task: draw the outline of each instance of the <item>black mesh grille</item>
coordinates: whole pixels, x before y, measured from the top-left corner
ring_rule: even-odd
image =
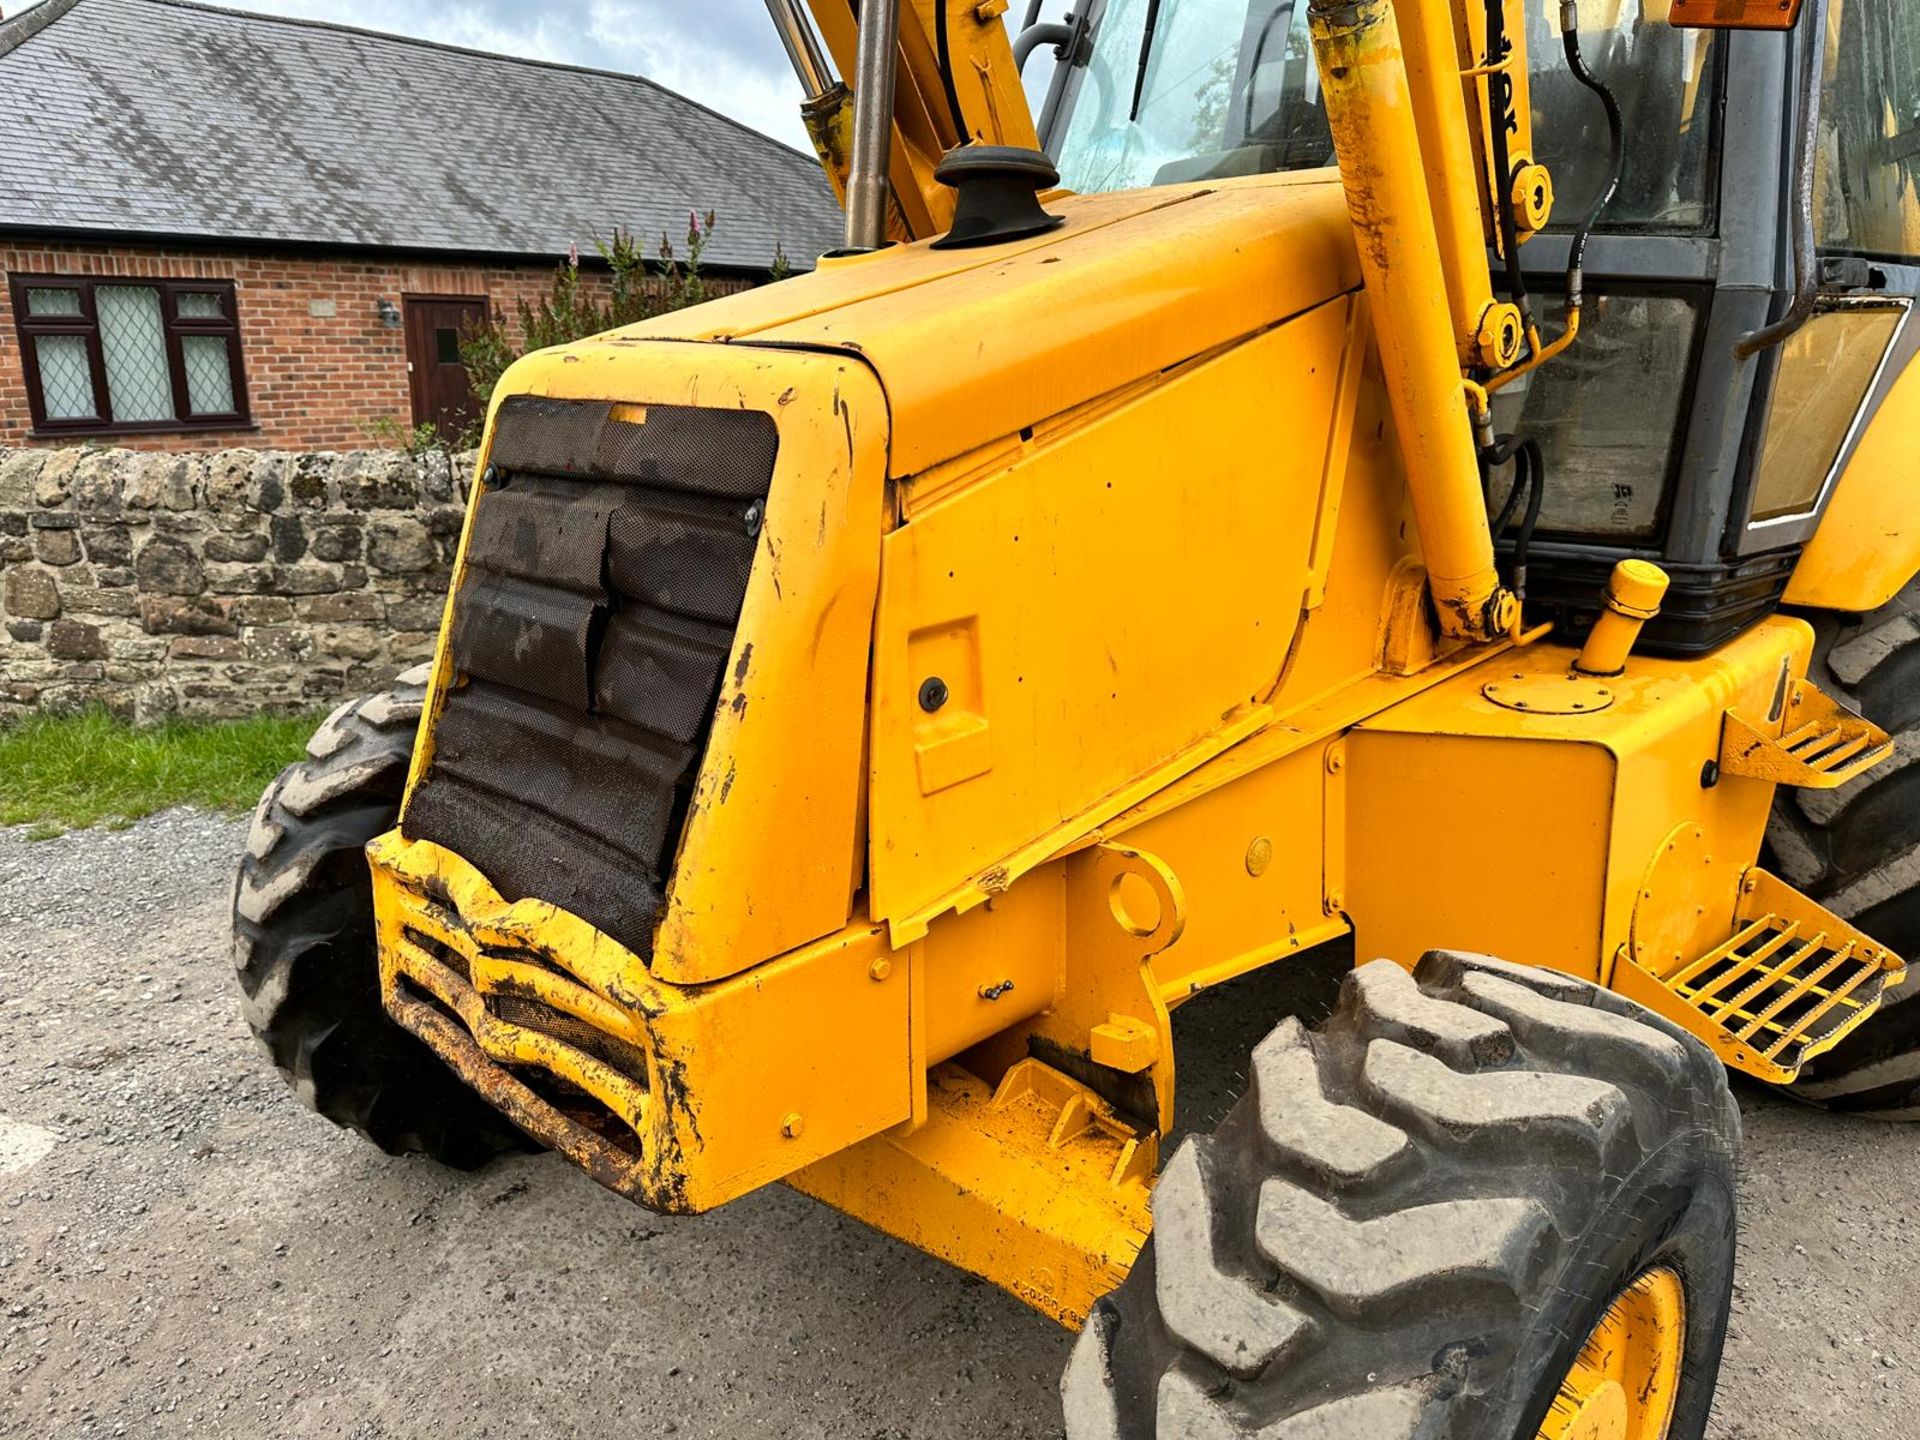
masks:
[[[714,410],[682,406],[635,406],[516,397],[505,402],[490,461],[501,470],[657,485],[690,493],[739,499],[765,496],[773,467],[778,438],[771,418],[758,412]]]
[[[656,406],[647,408],[517,397],[503,403],[490,460],[496,475],[477,506],[454,614],[451,655],[459,678],[435,729],[433,760],[406,812],[404,833],[447,846],[476,866],[507,899],[535,897],[559,904],[643,956],[651,953],[651,936],[751,570],[760,510],[771,480],[778,435],[763,413]]]

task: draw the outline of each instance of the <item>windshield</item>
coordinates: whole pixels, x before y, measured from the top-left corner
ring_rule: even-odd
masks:
[[[1105,0],[1095,23],[1093,48],[1055,147],[1065,184],[1084,193],[1331,165],[1335,161],[1307,30],[1307,0]],[[1710,223],[1713,133],[1720,98],[1711,31],[1675,30],[1666,24],[1662,0],[1612,0],[1581,0],[1583,49],[1592,68],[1614,89],[1626,119],[1627,157],[1620,191],[1603,220],[1603,228],[1697,229]],[[1604,184],[1607,148],[1602,108],[1567,72],[1558,32],[1558,0],[1528,0],[1527,17],[1536,147],[1555,175],[1558,218],[1575,223]]]

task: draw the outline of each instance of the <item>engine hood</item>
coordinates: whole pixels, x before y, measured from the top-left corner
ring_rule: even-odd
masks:
[[[621,330],[606,339],[619,342],[675,340],[827,350],[858,356],[877,374],[887,394],[892,423],[889,474],[907,477],[1176,364],[1269,327],[1361,285],[1357,256],[1337,173],[1324,170],[1098,196],[1056,196],[1047,204],[1068,223],[1043,237],[975,250],[937,251],[924,243],[823,263],[812,273]]]

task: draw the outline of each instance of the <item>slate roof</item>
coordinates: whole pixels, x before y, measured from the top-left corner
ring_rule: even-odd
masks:
[[[765,268],[778,240],[798,265],[839,243],[839,210],[815,160],[642,78],[499,56],[328,24],[236,12],[181,0],[46,0],[0,24],[0,229],[557,257],[622,223],[645,238],[685,235],[688,210],[719,212],[708,262],[719,267]]]

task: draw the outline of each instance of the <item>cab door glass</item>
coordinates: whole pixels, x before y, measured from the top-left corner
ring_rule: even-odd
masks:
[[[1920,5],[1908,0],[1830,0],[1816,188],[1815,216],[1819,245],[1826,250],[1891,259],[1920,260]]]
[[[1101,19],[1094,50],[1058,161],[1065,185],[1081,193],[1132,189],[1187,176],[1162,175],[1169,165],[1230,149],[1239,142],[1233,103],[1249,0],[1109,0]],[[1298,7],[1304,24],[1305,0]]]
[[[1591,70],[1613,91],[1622,111],[1626,144],[1620,188],[1601,217],[1600,229],[1701,230],[1713,221],[1714,158],[1721,92],[1714,31],[1677,29],[1668,24],[1668,0],[1579,0],[1581,50]],[[1606,116],[1599,99],[1577,82],[1568,68],[1560,32],[1558,0],[1529,0],[1526,7],[1534,140],[1538,159],[1549,167],[1555,184],[1554,227],[1573,228],[1601,194],[1609,174]]]
[[[1557,360],[1527,374],[1492,397],[1495,428],[1539,441],[1549,478],[1539,522],[1541,533],[1620,541],[1655,539],[1659,533],[1698,327],[1698,306],[1689,295],[1600,294],[1589,298],[1589,312],[1578,343]],[[1564,301],[1556,295],[1535,297],[1544,322],[1555,331],[1564,324]],[[1500,487],[1489,501],[1496,510],[1507,498]]]
[[[1756,524],[1808,514],[1822,495],[1906,312],[1891,305],[1845,304],[1815,315],[1780,347],[1768,426],[1757,464],[1752,519]]]

